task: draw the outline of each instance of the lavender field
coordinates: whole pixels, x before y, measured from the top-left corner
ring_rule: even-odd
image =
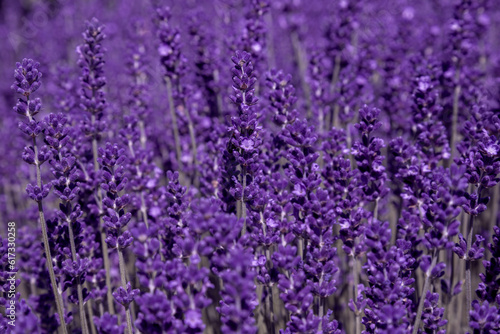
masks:
[[[117,334],[197,333],[452,334],[500,334],[500,0],[485,0],[3,0],[0,9],[0,333]]]

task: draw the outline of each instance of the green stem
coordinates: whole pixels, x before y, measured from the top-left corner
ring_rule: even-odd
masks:
[[[457,127],[458,122],[459,104],[459,99],[461,91],[461,85],[457,84],[455,87],[453,97],[453,102],[452,125],[452,129],[450,141],[451,150],[451,154],[450,161],[452,161],[455,156],[456,152],[456,143],[458,134]],[[460,71],[461,70],[457,69],[455,75],[456,80],[458,80],[460,76]]]
[[[419,328],[425,300],[427,291],[428,291],[430,284],[430,274],[437,261],[437,251],[434,251],[434,252],[431,265],[428,271],[425,276],[424,286],[423,287],[418,307],[414,325],[413,328],[412,334],[417,334]]]
[[[143,192],[141,190],[140,195],[141,203],[141,207],[140,211],[142,216],[143,221],[144,220],[147,229],[148,227],[149,229],[147,210],[146,212],[146,207],[145,203],[144,196]]]
[[[379,202],[379,198],[377,197],[375,201],[375,203],[373,215],[374,220],[378,220],[378,212]]]
[[[97,334],[97,333],[93,319],[94,314],[93,313],[92,305],[90,300],[86,305],[87,305],[87,308],[90,320],[90,325],[91,333],[93,334]]]
[[[173,97],[173,91],[171,78],[165,76],[165,80],[167,87],[167,93],[169,109],[171,115],[172,121],[172,126],[175,144],[176,154],[179,172],[183,170],[181,158],[182,154],[181,153],[181,148],[179,132],[176,113],[175,108]]]
[[[467,321],[467,325],[470,329],[469,320],[471,308],[472,298],[472,292],[471,269],[471,262],[469,258],[469,251],[472,245],[473,234],[474,228],[473,227],[474,220],[474,216],[470,215],[469,223],[467,227],[467,241],[466,239],[467,244],[465,258],[466,262],[465,273],[465,278],[466,300],[466,308],[467,312],[466,317]],[[478,200],[481,198],[482,186],[480,185],[477,190],[476,194]],[[482,177],[482,172],[481,174],[480,180]]]
[[[468,226],[467,240],[467,244],[465,257],[466,261],[465,276],[466,303],[466,308],[467,312],[466,316],[467,320],[467,325],[469,328],[469,320],[471,308],[472,296],[471,268],[471,262],[468,255],[470,248],[472,244],[473,230],[473,224],[474,216],[470,214],[470,218]]]
[[[309,119],[312,117],[311,102],[311,95],[310,88],[305,79],[306,77],[306,65],[304,59],[305,57],[303,53],[303,49],[301,45],[299,37],[296,31],[293,31],[290,36],[291,37],[292,45],[299,70],[300,76],[301,87],[305,97],[307,116]]]
[[[267,53],[268,67],[272,69],[276,67],[275,53],[275,49],[273,35],[273,19],[272,14],[273,13],[269,12],[265,16],[264,18],[266,26],[268,30],[268,32],[266,35],[266,41],[267,45],[266,49],[268,54]]]
[[[242,187],[241,210],[241,214],[240,218],[243,218],[244,222],[243,221],[243,226],[242,230],[241,235],[244,235],[246,232],[246,206],[244,198],[244,194],[246,186],[246,168],[244,167],[242,167]]]
[[[126,273],[126,266],[122,250],[119,248],[117,248],[119,260],[119,266],[121,282],[123,289],[127,290]],[[134,333],[133,330],[131,316],[130,307],[125,307],[126,311],[127,333],[130,334]]]
[[[99,211],[99,223],[101,243],[103,259],[105,270],[105,278],[107,289],[107,294],[108,310],[111,315],[115,315],[114,302],[112,294],[109,254],[108,247],[106,241],[106,234],[104,230],[102,216],[102,194],[101,189],[98,185],[96,190],[97,196],[97,204]],[[93,135],[92,142],[92,147],[94,167],[94,171],[97,173],[99,170],[99,165],[97,159],[98,156],[97,141],[96,135]],[[96,115],[92,114],[92,124],[94,124]]]
[[[147,136],[146,137],[145,125],[143,120],[139,120],[138,122],[140,133],[140,140],[141,146],[144,150],[146,148]]]
[[[82,285],[80,277],[77,277],[77,286],[78,302],[80,318],[81,323],[82,327],[82,334],[88,334],[89,332],[84,306]],[[72,259],[75,263],[77,259],[76,256],[76,248],[74,240],[74,234],[72,225],[70,221],[68,221],[68,229],[69,233],[70,245],[72,255]]]
[[[217,112],[217,116],[221,122],[222,120],[223,122],[223,102],[222,97],[220,93],[220,89],[217,89],[215,93],[216,98]],[[214,80],[218,88],[218,85],[220,81],[219,74],[219,72],[216,68],[213,73]]]
[[[357,301],[358,292],[359,276],[359,271],[357,258],[353,256],[353,265],[352,269],[353,273],[354,293],[354,297],[353,299],[356,303]],[[360,311],[356,309],[355,316],[355,333],[357,334],[361,334],[361,320]]]
[[[64,318],[64,311],[62,299],[61,295],[58,288],[55,276],[50,249],[46,223],[44,215],[43,206],[42,201],[38,201],[38,205],[39,217],[41,226],[43,243],[46,256],[46,263],[53,292],[56,304],[56,306],[61,326],[60,327],[63,334],[68,334],[67,330],[66,325]],[[40,165],[38,161],[38,150],[35,136],[33,138],[33,142],[34,154],[36,161],[35,165],[36,167],[36,173],[37,185],[41,190],[42,186],[41,179],[41,174]]]
[[[319,296],[319,303],[318,308],[319,306],[318,313],[318,317],[322,320],[323,316],[324,316],[325,298]],[[321,321],[319,325],[319,329],[321,332],[322,328],[322,321]]]
[[[145,222],[146,228],[149,228],[148,220],[145,203],[144,196],[142,189],[139,192],[140,195],[141,205],[139,212],[140,212],[142,219]],[[128,140],[128,145],[129,151],[133,160],[135,160],[136,157],[135,152],[132,141]],[[138,177],[141,178],[142,176],[142,171],[141,171],[139,166],[135,165],[136,172]]]
[[[341,55],[342,54],[338,53],[335,58],[334,70],[333,71],[332,78],[330,86],[330,94],[333,94],[336,90],[336,86],[339,78],[341,61]],[[335,103],[333,108],[333,112],[331,118],[331,125],[337,128],[339,125],[339,121],[338,117],[339,111],[339,107],[338,103]]]
[[[195,174],[194,177],[194,181],[193,183],[195,188],[199,188],[199,173],[198,169],[197,152],[196,136],[195,134],[194,127],[189,111],[186,107],[186,102],[185,104],[185,108],[184,108],[187,120],[188,120],[188,127],[190,136],[192,153],[192,157],[194,166],[194,170]]]

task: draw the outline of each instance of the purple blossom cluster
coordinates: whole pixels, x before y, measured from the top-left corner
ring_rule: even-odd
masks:
[[[32,0],[0,3],[0,35],[5,42],[0,57],[0,137],[5,139],[0,152],[0,333],[71,333],[94,334],[225,333],[436,334],[449,333],[500,334],[500,40],[500,2],[491,0],[407,0],[339,1],[263,0],[165,1]]]

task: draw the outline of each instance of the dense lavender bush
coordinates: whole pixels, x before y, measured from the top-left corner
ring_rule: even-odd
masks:
[[[4,42],[0,58],[0,138],[0,312],[0,333],[153,333],[319,333],[342,334],[500,333],[500,72],[500,2],[491,0],[391,1],[216,0],[212,1],[127,0],[105,1],[32,0],[0,3],[0,35]]]

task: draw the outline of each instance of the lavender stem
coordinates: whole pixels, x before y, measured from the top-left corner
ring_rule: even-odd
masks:
[[[82,334],[88,334],[89,332],[84,306],[82,285],[80,277],[77,277],[77,286],[78,302],[80,319],[82,327]],[[72,260],[75,261],[77,260],[76,255],[76,248],[74,239],[75,239],[73,231],[73,227],[72,227],[70,222],[68,222],[68,227],[70,243],[71,250],[72,256]]]
[[[42,238],[44,246],[44,250],[46,255],[46,262],[52,288],[56,304],[56,306],[60,322],[60,327],[63,334],[68,334],[67,330],[66,325],[64,318],[64,310],[61,295],[58,289],[54,271],[50,249],[46,223],[44,214],[42,201],[40,200],[38,204],[39,217],[42,231]],[[36,172],[37,186],[41,189],[42,187],[40,166],[37,160],[36,165]],[[38,149],[35,136],[33,139],[34,156],[38,158]]]
[[[470,248],[472,244],[473,228],[473,224],[474,216],[470,214],[469,226],[468,224],[467,243],[466,261],[465,274],[465,285],[466,295],[467,325],[469,328],[469,318],[471,309],[472,297],[472,293],[471,270],[471,262],[468,255]]]
[[[352,268],[353,274],[354,294],[354,302],[357,302],[358,291],[359,277],[359,273],[357,257],[353,256],[353,264]],[[359,310],[356,310],[355,315],[355,332],[356,334],[360,334],[361,332],[361,319]]]
[[[417,334],[419,328],[425,300],[428,289],[429,291],[430,281],[430,275],[432,268],[436,265],[437,259],[437,253],[435,250],[434,253],[432,257],[432,262],[430,268],[426,274],[425,277],[424,285],[420,296],[420,299],[414,324],[412,334]]]
[[[305,79],[306,77],[306,65],[304,59],[303,51],[297,32],[293,31],[291,35],[292,44],[300,75],[301,86],[305,97],[306,108],[307,112],[307,117],[310,118],[312,117],[311,102],[311,95],[310,88]]]
[[[174,102],[173,97],[173,90],[171,78],[165,76],[165,80],[167,88],[167,93],[169,109],[172,119],[172,126],[175,144],[178,167],[179,173],[183,170],[181,158],[182,154],[181,153],[181,147],[177,119]]]
[[[452,124],[452,128],[450,141],[451,151],[451,155],[450,160],[452,161],[456,153],[456,143],[458,134],[457,133],[458,113],[458,109],[459,99],[461,91],[461,87],[459,83],[455,87],[453,97],[453,103]],[[460,70],[456,70],[455,76],[456,80],[458,80],[460,76]]]
[[[121,282],[123,288],[127,290],[126,270],[126,266],[122,250],[118,247],[119,266]],[[134,333],[132,327],[131,312],[129,307],[127,305],[126,310],[126,311],[127,333],[130,334]]]
[[[96,192],[97,192],[97,204],[99,211],[99,220],[101,243],[102,251],[103,255],[103,259],[105,270],[105,279],[107,288],[107,299],[109,314],[114,315],[115,314],[114,303],[111,286],[112,287],[111,283],[110,266],[108,246],[106,242],[106,233],[103,227],[103,222],[101,214],[102,210],[102,194],[101,189],[98,185]],[[92,139],[92,147],[94,167],[94,171],[97,173],[99,170],[99,165],[97,159],[98,154],[97,143],[97,139],[95,134]],[[92,124],[96,123],[95,122],[95,116],[96,115],[92,114]]]

